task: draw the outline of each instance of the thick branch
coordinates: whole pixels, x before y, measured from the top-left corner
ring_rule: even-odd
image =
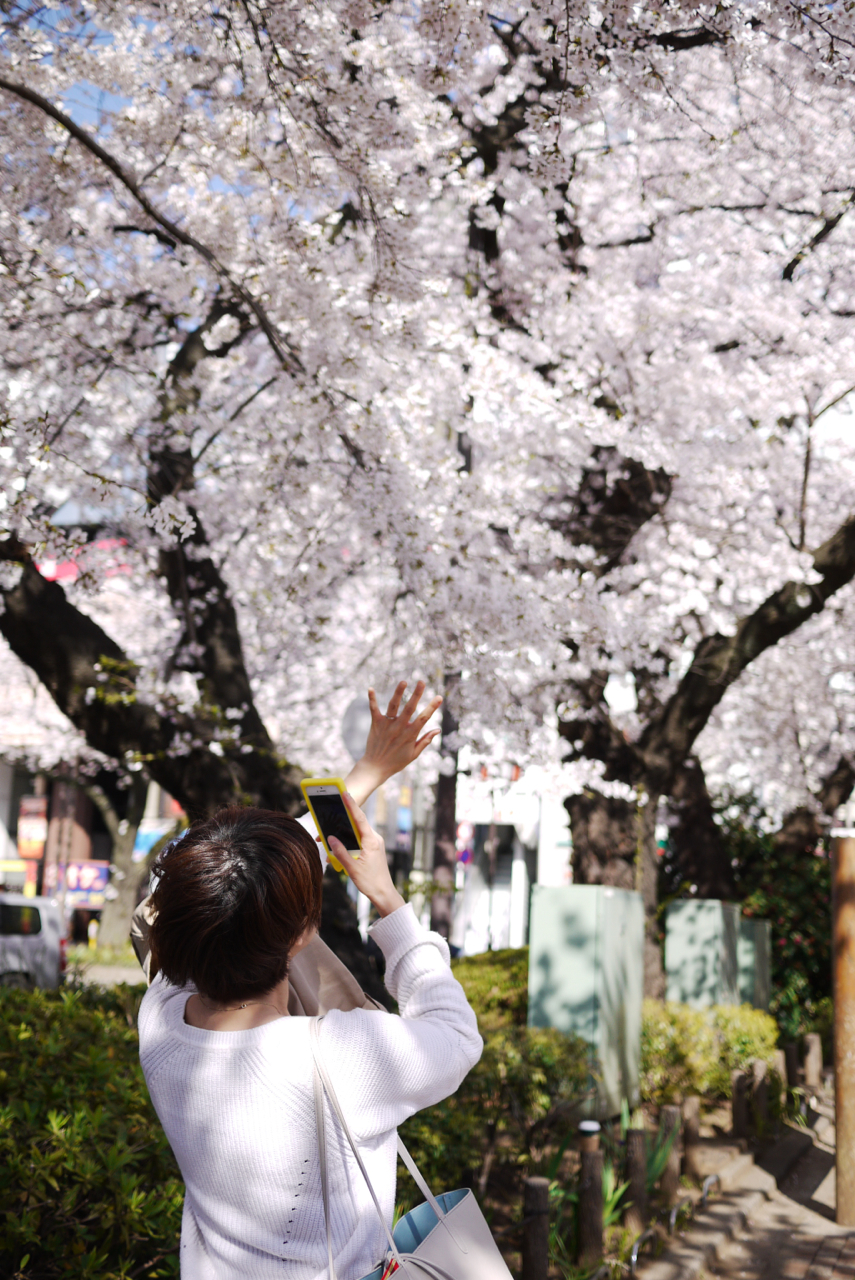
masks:
[[[823,813],[830,818],[840,806],[846,803],[855,787],[855,766],[849,758],[842,755],[835,768],[824,780],[816,794]]]
[[[585,680],[574,681],[573,688],[580,710],[579,715],[559,721],[559,734],[571,746],[564,760],[594,759],[605,763],[614,776],[623,777],[632,773],[635,765],[634,749],[611,718],[604,694],[609,672],[595,669]]]
[[[796,861],[813,853],[823,836],[827,834],[829,820],[839,806],[847,801],[855,785],[855,769],[848,758],[842,756],[832,773],[825,778],[815,796],[819,803],[819,808],[802,805],[787,813],[780,827],[773,838],[778,855],[784,854]]]
[[[812,561],[821,581],[810,585],[789,581],[771,595],[750,615],[740,620],[732,637],[715,634],[704,638],[698,646],[692,664],[660,716],[647,727],[637,745],[640,768],[633,780],[643,779],[663,793],[669,792],[676,771],[688,756],[695,741],[729,687],[755,658],[801,626],[805,621],[822,610],[827,600],[855,576],[855,517],[850,517],[815,553]]]
[[[704,26],[693,30],[685,31],[676,31],[660,33],[653,37],[653,43],[661,47],[679,51],[716,44],[722,44],[726,42],[725,36]]]
[[[247,753],[223,743],[221,756],[209,748],[219,735],[219,719],[203,707],[194,713],[170,716],[138,696],[136,668],[121,648],[90,618],[71,604],[60,584],[46,581],[31,563],[25,563],[19,584],[4,592],[5,611],[0,616],[0,630],[15,654],[35,672],[58,706],[95,749],[114,759],[141,758],[149,775],[174,796],[192,816],[209,813],[228,801],[249,798],[264,806],[293,812],[301,803],[297,772],[277,756],[262,724]]]
[[[558,500],[559,511],[546,517],[549,526],[562,534],[572,545],[592,547],[599,558],[595,566],[584,565],[602,577],[620,562],[636,533],[662,510],[671,494],[672,478],[662,469],[651,470],[635,459],[623,457],[613,446],[594,446],[590,464],[584,469],[578,487]],[[599,405],[608,409],[609,405],[602,396]]]
[[[22,84],[0,77],[0,88],[30,103],[59,124],[116,177],[153,221],[177,242],[191,248],[213,267],[217,274],[252,312],[283,368],[292,373],[300,369],[299,361],[293,354],[286,352],[262,304],[247,291],[233,276],[212,250],[160,212],[144,193],[134,175],[70,117],[39,93]]]

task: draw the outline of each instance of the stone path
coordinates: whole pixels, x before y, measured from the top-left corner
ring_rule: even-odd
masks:
[[[836,1226],[834,1219],[835,1194],[834,1131],[830,1110],[823,1106],[814,1131],[814,1145],[798,1162],[781,1186],[753,1216],[749,1227],[739,1239],[726,1246],[716,1263],[709,1265],[701,1277],[720,1277],[727,1280],[841,1280],[855,1277],[855,1230]]]

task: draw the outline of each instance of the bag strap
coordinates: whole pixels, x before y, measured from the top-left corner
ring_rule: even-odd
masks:
[[[377,1215],[387,1239],[391,1253],[404,1275],[409,1274],[389,1228],[363,1161],[342,1111],[327,1071],[320,1048],[319,1027],[322,1017],[310,1019],[310,1042],[313,1056],[315,1105],[316,1115],[322,1118],[316,1121],[319,1137],[319,1151],[322,1163],[322,1181],[330,1273],[330,1280],[336,1280],[333,1266],[327,1179],[325,1136],[322,1147],[320,1136],[323,1125],[323,1093],[326,1092],[329,1102],[350,1146],[372,1199]]]
[[[322,1182],[325,1176],[325,1147],[321,1147],[320,1135],[323,1122],[323,1091],[327,1095],[329,1102],[350,1146],[370,1194],[393,1256],[404,1274],[410,1274],[403,1259],[413,1256],[400,1253],[389,1228],[363,1161],[342,1110],[326,1067],[320,1045],[320,1027],[322,1016],[310,1019],[310,1042],[313,1056],[315,1083],[315,1109],[322,1119],[317,1121],[319,1136],[319,1148],[322,1152]],[[451,1230],[446,1219],[446,1214],[433,1194],[402,1139],[397,1136],[397,1148],[402,1160],[441,1224],[462,1254],[469,1252]],[[332,1258],[327,1200],[325,1191],[324,1202],[330,1263]],[[427,1270],[434,1270],[433,1266],[420,1259],[412,1258],[415,1264]],[[335,1273],[330,1269],[330,1280],[336,1280]],[[323,1086],[319,1103],[318,1089]]]

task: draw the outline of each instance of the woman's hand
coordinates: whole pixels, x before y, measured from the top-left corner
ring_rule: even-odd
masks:
[[[358,833],[362,847],[358,852],[346,850],[341,842],[334,837],[330,837],[328,842],[332,853],[342,865],[358,889],[373,903],[382,918],[404,905],[404,900],[395,887],[389,870],[383,839],[372,829],[365,816],[350,794],[345,792],[344,801]]]
[[[368,694],[372,723],[363,757],[356,764],[346,779],[347,790],[363,804],[374,790],[392,776],[410,765],[440,732],[439,726],[422,734],[423,729],[442,701],[441,696],[434,697],[420,714],[415,714],[426,686],[422,680],[417,683],[403,710],[399,710],[407,685],[407,681],[400,681],[384,715],[379,709],[374,688],[369,688]]]

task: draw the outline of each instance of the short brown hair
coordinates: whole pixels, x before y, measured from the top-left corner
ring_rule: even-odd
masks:
[[[191,826],[181,839],[169,846],[156,865],[152,906],[156,914],[151,931],[152,968],[177,985],[193,984],[201,994],[218,1003],[232,1003],[266,994],[287,975],[289,950],[306,929],[320,925],[322,870],[317,844],[297,821],[279,812],[249,807],[231,807]]]

